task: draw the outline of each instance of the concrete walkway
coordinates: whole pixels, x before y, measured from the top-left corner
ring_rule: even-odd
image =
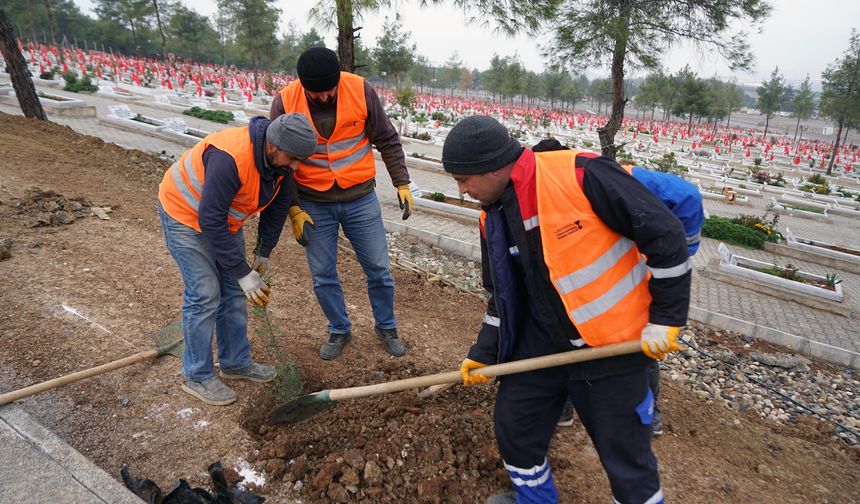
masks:
[[[0,470],[0,503],[71,503],[82,504],[95,503],[130,504],[143,502],[121,484],[54,434],[16,405],[0,406],[0,450],[3,460]]]

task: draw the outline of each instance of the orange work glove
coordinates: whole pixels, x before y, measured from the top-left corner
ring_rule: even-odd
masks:
[[[464,385],[474,385],[480,383],[485,383],[491,380],[492,378],[478,373],[470,374],[471,370],[482,368],[488,365],[467,358],[461,362],[460,370]]]

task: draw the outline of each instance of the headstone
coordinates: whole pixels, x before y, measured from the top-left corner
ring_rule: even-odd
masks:
[[[171,105],[169,98],[166,94],[162,94],[160,95],[156,95],[154,96],[156,103],[163,105]]]
[[[112,86],[106,85],[99,85],[98,87],[99,93],[112,95],[115,94]]]
[[[797,240],[795,236],[787,226],[785,232],[784,236],[787,242],[792,243],[797,243]]]
[[[165,126],[172,131],[179,133],[184,133],[187,127],[186,123],[185,123],[183,118],[179,117],[171,117],[163,119],[163,121]]]
[[[207,101],[201,100],[192,100],[191,105],[194,106],[207,110],[209,109],[209,104]]]
[[[244,111],[240,110],[235,110],[237,111],[232,111],[233,117],[236,121],[244,123],[248,123],[250,119],[247,116]]]
[[[720,262],[723,264],[736,264],[736,260],[735,260],[733,255],[725,244],[721,242],[718,247],[718,251],[720,256]]]
[[[134,118],[135,114],[128,105],[120,104],[107,106],[111,116],[123,119],[129,119]]]

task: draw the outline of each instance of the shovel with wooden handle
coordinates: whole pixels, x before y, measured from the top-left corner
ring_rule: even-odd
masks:
[[[95,367],[70,374],[6,393],[0,394],[0,406],[35,394],[105,373],[137,363],[170,354],[180,357],[183,350],[183,342],[180,322],[175,322],[153,334],[152,338],[156,344],[156,348],[145,351]]]
[[[338,401],[367,397],[418,388],[461,382],[462,378],[459,370],[364,386],[326,390],[302,396],[273,409],[267,417],[268,423],[275,425],[282,425],[296,423],[309,418],[319,412],[335,406]],[[492,377],[517,373],[639,352],[642,348],[638,339],[621,343],[572,351],[492,365],[477,369],[471,372]]]

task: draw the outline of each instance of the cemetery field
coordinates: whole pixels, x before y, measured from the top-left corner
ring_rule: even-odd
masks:
[[[150,478],[166,490],[181,477],[196,487],[209,481],[204,469],[215,460],[222,460],[232,481],[240,479],[271,502],[480,502],[510,485],[495,446],[492,419],[495,386],[455,387],[427,400],[408,392],[346,402],[303,423],[286,427],[266,427],[264,417],[276,403],[273,386],[231,382],[240,399],[228,407],[205,406],[181,391],[181,362],[167,356],[23,400],[20,405],[115,478],[124,464],[136,476]],[[10,390],[80,370],[152,348],[150,334],[179,319],[182,285],[176,266],[166,250],[155,210],[157,187],[169,163],[147,153],[124,149],[55,124],[0,114],[0,240],[12,255],[0,263],[4,286],[0,291],[0,390]],[[783,503],[860,501],[860,449],[832,438],[833,426],[802,414],[791,424],[769,422],[751,410],[729,409],[720,401],[708,401],[664,371],[661,402],[667,433],[653,440],[668,501],[690,503],[739,502]],[[340,273],[354,325],[353,340],[337,361],[320,361],[317,350],[324,337],[325,318],[316,304],[304,254],[287,229],[272,257],[273,293],[268,313],[275,337],[267,335],[262,317],[252,314],[250,334],[255,360],[275,364],[279,354],[290,356],[302,376],[306,391],[362,385],[456,369],[481,325],[484,301],[407,269],[395,268],[396,308],[408,355],[390,359],[377,342],[361,269],[347,250],[340,255]],[[562,502],[605,502],[611,498],[608,483],[583,428],[577,423],[558,430],[549,456]],[[745,346],[732,336],[697,327],[695,337],[735,349],[776,351],[759,342]],[[812,371],[838,374],[840,369],[812,362]],[[255,241],[255,225],[245,226],[248,251]],[[106,220],[87,210],[98,207]]]

